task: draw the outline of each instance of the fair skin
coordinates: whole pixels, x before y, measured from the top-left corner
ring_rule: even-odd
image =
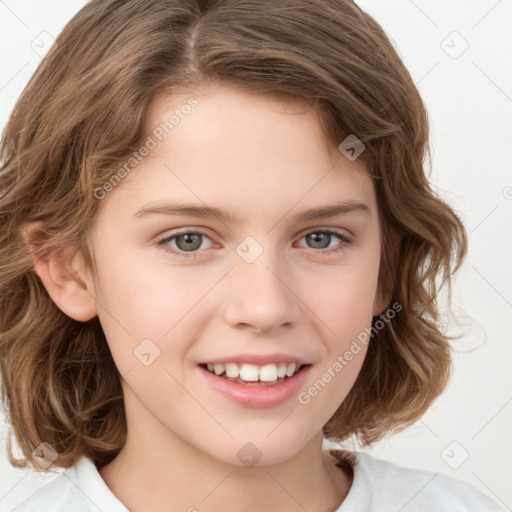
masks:
[[[111,463],[99,469],[102,479],[131,512],[205,511],[254,512],[263,510],[329,512],[340,506],[353,482],[322,449],[322,429],[353,385],[364,361],[364,349],[306,405],[296,397],[269,408],[244,407],[214,390],[198,373],[199,363],[230,354],[282,352],[302,357],[313,365],[300,391],[310,388],[388,304],[378,288],[381,244],[375,191],[361,158],[351,162],[338,151],[327,146],[317,115],[307,106],[217,85],[180,94],[162,95],[152,105],[147,122],[148,134],[193,94],[199,103],[102,201],[90,237],[97,268],[97,276],[85,269],[79,252],[65,264],[65,255],[36,263],[36,269],[55,303],[68,315],[82,322],[98,315],[114,359],[122,377],[128,430],[126,445]],[[169,203],[179,201],[229,210],[234,221],[157,213],[134,217],[135,213],[152,202]],[[317,220],[296,219],[298,212],[348,200],[367,204],[368,212],[360,210]],[[158,242],[184,228],[204,234],[190,253],[182,237],[158,246]],[[161,354],[147,367],[134,354],[134,350],[149,337]],[[263,250],[251,264],[238,255],[235,249],[250,235]],[[262,453],[260,461],[248,468],[236,454],[249,441]],[[353,240],[349,245],[333,234],[323,242],[305,232],[324,233],[328,227]],[[166,247],[182,253],[184,258],[165,251]]]

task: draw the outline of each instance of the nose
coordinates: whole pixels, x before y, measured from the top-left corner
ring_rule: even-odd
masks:
[[[237,255],[234,256],[234,268],[227,275],[224,282],[225,289],[223,314],[226,322],[234,328],[246,327],[264,333],[271,333],[283,326],[290,327],[298,322],[301,313],[299,305],[301,301],[294,290],[297,286],[294,280],[290,268],[286,268],[286,263],[283,257],[269,249],[265,249],[251,264]]]

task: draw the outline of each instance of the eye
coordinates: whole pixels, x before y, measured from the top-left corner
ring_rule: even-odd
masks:
[[[203,232],[199,231],[185,230],[168,236],[157,242],[158,246],[163,248],[167,252],[182,258],[194,258],[198,256],[201,248],[205,239],[212,240]],[[312,245],[307,246],[323,255],[327,255],[340,252],[353,242],[353,241],[342,232],[331,228],[315,228],[302,235],[300,240],[304,239],[309,240]],[[333,240],[333,237],[338,238],[342,242],[327,250]],[[211,246],[205,248],[210,248]]]
[[[165,251],[173,254],[179,257],[190,258],[190,257],[195,258],[197,255],[196,251],[201,247],[204,238],[209,238],[205,233],[198,231],[183,231],[171,235],[159,241],[157,245],[162,247]],[[168,244],[175,243],[177,247],[177,250]],[[190,252],[193,254],[185,254]]]
[[[342,232],[331,228],[316,228],[304,234],[302,238],[311,241],[312,245],[308,246],[314,249],[324,249],[328,248],[334,237],[339,239],[342,241],[328,250],[320,250],[321,254],[328,254],[337,253],[343,251],[353,241]]]

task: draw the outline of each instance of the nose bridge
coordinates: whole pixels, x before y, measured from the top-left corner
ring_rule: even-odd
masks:
[[[250,325],[261,331],[267,331],[285,324],[295,322],[298,317],[298,305],[296,296],[292,293],[293,285],[290,281],[290,273],[284,271],[286,264],[285,256],[279,254],[279,248],[271,244],[271,236],[257,241],[255,237],[249,236],[235,248],[234,267],[228,276],[229,288],[225,312],[227,321],[233,325],[242,323]]]

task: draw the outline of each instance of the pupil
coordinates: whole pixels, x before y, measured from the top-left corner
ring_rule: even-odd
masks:
[[[320,247],[318,248],[323,248],[328,247],[330,239],[330,234],[324,233],[315,233],[308,235],[313,238],[314,243],[320,243]],[[327,241],[327,245],[323,244],[322,245],[322,241]]]
[[[191,233],[187,233],[182,235],[176,239],[176,243],[181,250],[194,250],[199,248],[201,244],[200,235]],[[180,246],[179,241],[181,240],[185,240],[187,244],[184,244],[184,247],[179,247]],[[197,238],[194,242],[193,238],[195,237]]]

